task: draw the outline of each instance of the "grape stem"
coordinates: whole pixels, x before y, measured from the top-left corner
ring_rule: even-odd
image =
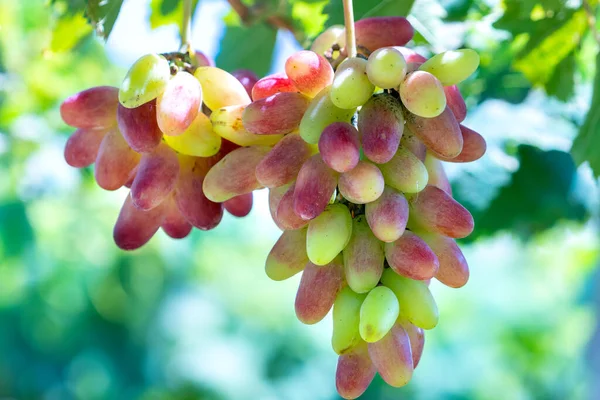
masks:
[[[344,18],[346,37],[346,51],[349,58],[357,57],[357,49],[356,44],[354,22],[353,5],[352,0],[342,0],[343,4],[344,14]]]
[[[190,52],[191,48],[191,30],[192,4],[192,0],[183,0],[183,17],[181,29],[181,52],[186,53]]]

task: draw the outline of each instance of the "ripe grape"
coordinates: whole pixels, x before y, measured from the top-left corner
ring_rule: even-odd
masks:
[[[407,64],[401,52],[393,47],[387,47],[376,50],[369,56],[367,64],[366,71],[370,81],[375,85],[383,89],[397,88],[401,84],[405,77]]]
[[[421,64],[428,60],[427,59],[427,58],[419,54],[414,50],[403,46],[394,46],[393,48],[399,51],[403,56],[407,64],[412,63],[417,63]]]
[[[322,320],[327,314],[333,305],[338,292],[341,288],[344,280],[343,275],[343,266],[341,261],[341,257],[337,257],[325,266],[318,266],[308,262],[303,271],[295,302],[295,309],[298,319],[305,324],[314,324]]]
[[[426,155],[425,161],[424,163],[427,169],[429,176],[429,180],[428,184],[436,187],[442,190],[448,194],[448,195],[452,196],[452,189],[449,181],[444,169],[441,161],[432,155],[428,152]]]
[[[399,304],[395,294],[388,288],[384,286],[378,286],[371,290],[366,297],[361,305],[359,331],[362,339],[369,343],[377,342],[383,338],[390,330],[394,324],[399,314]]]
[[[320,55],[325,55],[335,44],[341,49],[345,46],[345,29],[343,25],[332,25],[316,37],[311,45],[310,50]]]
[[[244,127],[242,121],[242,116],[245,109],[245,105],[239,105],[235,106],[231,106],[218,109],[212,111],[210,118],[214,132],[223,138],[228,140],[238,145],[243,146],[261,145],[268,146],[276,144],[284,136],[280,135],[258,135],[248,132]]]
[[[106,190],[115,190],[123,186],[129,179],[131,171],[136,167],[140,159],[140,155],[130,148],[117,128],[114,128],[105,135],[100,145],[95,163],[95,178],[99,186]]]
[[[330,94],[331,90],[330,85],[321,91],[316,96],[311,102],[302,119],[299,128],[300,136],[307,142],[311,144],[317,144],[322,133],[326,127],[335,122],[349,122],[357,109],[343,109],[338,107],[333,104]]]
[[[124,250],[134,250],[146,244],[158,230],[164,220],[165,214],[165,209],[160,206],[148,211],[141,210],[134,205],[130,196],[127,197],[122,207],[113,231],[113,238],[118,247]]]
[[[411,40],[414,34],[414,29],[408,20],[403,17],[368,17],[355,22],[355,32],[357,45],[365,48],[371,51],[371,52],[383,47],[396,46],[403,46]]]
[[[290,133],[299,127],[300,122],[309,104],[309,99],[305,96],[299,93],[278,93],[269,97],[255,101],[246,107],[242,116],[243,125],[246,130],[252,133],[260,135],[270,135]]]
[[[350,351],[362,341],[359,333],[360,313],[361,306],[367,294],[359,294],[355,292],[349,287],[345,287],[339,291],[333,306],[333,320],[332,347],[337,354],[341,355]]]
[[[386,185],[405,193],[418,193],[426,187],[428,180],[428,174],[424,165],[413,153],[400,146],[393,158],[387,163],[378,165],[384,177]]]
[[[252,103],[244,87],[234,76],[219,68],[207,66],[197,68],[194,75],[202,86],[203,100],[207,107],[213,111],[224,107],[238,105],[246,105]]]
[[[127,108],[119,104],[116,114],[119,129],[129,146],[134,150],[141,153],[153,151],[161,141],[163,134],[157,123],[157,117],[156,102],[152,100],[134,108]]]
[[[294,201],[296,184],[292,184],[282,197],[277,207],[275,219],[278,226],[285,230],[299,229],[307,225],[308,221],[302,218],[294,211]]]
[[[69,97],[60,105],[60,115],[64,122],[69,125],[78,128],[84,128],[88,129],[95,128],[112,128],[115,124],[115,114],[118,103],[118,88],[107,86],[98,86],[83,91]]]
[[[99,128],[95,129],[91,128],[79,128],[70,136],[66,143],[64,153],[64,157],[67,163],[72,167],[81,168],[91,165],[96,159],[101,143],[107,132],[107,130],[103,128]]]
[[[431,118],[426,118],[415,115],[411,113],[406,113],[406,123],[408,128],[436,155],[447,158],[453,158],[459,155],[462,150],[463,144],[463,139],[459,125],[450,109],[448,107],[438,116]]]
[[[336,371],[336,388],[341,397],[345,399],[355,399],[361,396],[366,390],[372,381],[376,373],[376,369],[371,361],[366,343],[363,341],[346,353],[339,356]]]
[[[202,103],[202,89],[197,79],[186,71],[180,71],[173,77],[169,81],[161,94],[157,97],[156,104],[156,117],[159,128],[165,135],[176,136],[185,132],[195,119]]]
[[[359,163],[360,151],[359,134],[355,127],[348,123],[344,122],[334,122],[326,127],[322,133],[318,143],[318,147],[323,160],[329,167],[338,172],[346,172],[352,170]]]
[[[410,231],[406,231],[402,236],[395,241],[385,245],[385,258],[392,269],[398,274],[416,280],[425,280],[433,278],[439,269],[439,262],[436,255],[422,239]]]
[[[247,69],[241,69],[232,72],[232,74],[244,87],[248,95],[252,98],[252,91],[255,84],[259,81],[259,77],[252,71]]]
[[[283,232],[271,250],[266,260],[265,269],[267,276],[271,279],[277,281],[288,279],[304,269],[305,266],[309,261],[306,251],[306,245],[307,229],[300,229],[296,230],[287,230]]]
[[[187,237],[191,231],[193,227],[185,218],[178,209],[174,194],[172,194],[162,203],[160,207],[164,207],[165,211],[165,215],[161,227],[166,234],[172,238],[177,239],[181,239]]]
[[[417,327],[408,321],[400,317],[398,323],[407,333],[410,340],[411,350],[413,361],[413,368],[416,369],[418,365],[422,355],[425,340],[424,331],[422,328]]]
[[[463,81],[473,74],[479,65],[479,55],[473,49],[461,49],[440,53],[432,57],[420,67],[421,70],[429,72],[437,77],[444,86],[450,86],[455,85]]]
[[[259,163],[256,168],[256,177],[260,184],[266,187],[277,187],[285,184],[295,179],[303,163],[311,156],[312,150],[310,146],[299,135],[293,134],[285,136],[282,140],[273,147]]]
[[[305,220],[310,220],[321,214],[329,202],[331,197],[334,192],[337,185],[337,173],[329,168],[323,161],[319,154],[315,154],[304,163],[299,171],[294,193],[294,202],[293,209],[298,216]]]
[[[401,237],[405,230],[408,219],[409,209],[408,202],[403,194],[388,186],[386,186],[381,196],[375,201],[367,204],[365,208],[365,215],[370,228],[375,236],[380,240],[384,242],[392,242]]]
[[[299,91],[294,84],[284,73],[274,73],[276,74],[269,75],[257,81],[252,90],[252,99],[255,101],[266,98],[278,93],[287,92],[297,93]]]
[[[397,323],[382,339],[376,342],[368,344],[368,352],[373,364],[385,382],[391,386],[396,387],[401,387],[407,384],[412,377],[414,368],[413,367],[412,353],[409,336],[403,328]]]
[[[359,161],[355,168],[347,172],[342,173],[339,177],[338,184],[338,189],[344,198],[355,204],[364,204],[372,202],[378,199],[384,191],[385,184],[383,175],[377,166],[367,161]]]
[[[459,89],[456,85],[444,87],[444,90],[446,98],[446,102],[448,106],[456,118],[457,122],[461,123],[466,118],[467,112],[467,108],[463,97]]]
[[[321,55],[309,50],[302,50],[293,54],[286,60],[285,67],[285,72],[296,88],[304,94],[310,97],[316,96],[321,90],[330,85],[333,79],[334,72],[329,62]]]
[[[389,94],[383,93],[371,97],[367,103],[361,108],[358,118],[358,129],[360,133],[364,153],[367,158],[376,163],[381,164],[390,161],[398,149],[399,144],[404,131],[404,120],[401,107],[399,101]]]
[[[429,233],[419,232],[419,236],[423,238],[439,259],[439,270],[435,277],[442,283],[447,286],[454,288],[459,288],[465,285],[469,278],[469,268],[463,254],[454,239],[445,236]]]
[[[223,204],[225,210],[235,217],[244,217],[248,215],[252,209],[253,203],[253,196],[252,192],[239,195],[227,200]]]
[[[199,112],[194,120],[188,128],[181,135],[175,136],[164,136],[165,142],[173,149],[182,154],[199,157],[209,157],[217,154],[221,146],[221,137],[215,133],[209,117],[204,114]]]
[[[460,125],[463,141],[463,147],[461,153],[457,156],[453,158],[448,158],[440,157],[441,160],[452,162],[470,162],[475,161],[482,157],[486,153],[487,145],[485,139],[478,133],[473,130],[462,125]]]
[[[277,216],[277,210],[279,205],[282,198],[289,189],[290,185],[288,184],[282,186],[269,189],[269,194],[268,198],[269,208],[270,214],[273,220],[279,229],[284,230],[286,229],[279,223]],[[292,192],[292,200],[293,198],[293,190]],[[293,200],[292,202],[292,210],[293,208]]]
[[[119,101],[125,108],[134,108],[157,98],[163,92],[169,81],[170,77],[170,67],[168,62],[163,56],[155,54],[147,54],[138,59],[130,68],[124,79],[118,94]]]
[[[383,271],[384,263],[384,252],[382,244],[374,235],[371,231],[364,216],[357,216],[352,223],[352,234],[350,240],[347,245],[343,250],[344,267],[346,279],[350,288],[355,292],[360,293],[365,293],[377,286]]]
[[[438,79],[433,75],[424,71],[416,71],[407,75],[406,79],[401,83],[399,92],[403,104],[410,112],[418,116],[426,118],[432,118],[441,114],[446,107],[446,95],[443,87]]]
[[[420,161],[425,162],[426,155],[427,151],[427,147],[423,144],[424,143],[415,136],[409,129],[405,127],[404,133],[401,140],[400,145],[408,150],[416,156]]]
[[[366,73],[367,60],[355,57],[344,60],[338,67],[336,71],[331,85],[330,96],[334,105],[342,109],[354,109],[366,103],[374,92],[375,86],[370,81]]]
[[[325,265],[329,263],[337,256],[338,256],[347,245],[352,233],[352,217],[347,207],[339,203],[329,205],[320,215],[309,222],[307,236],[306,248],[309,259],[314,265]]]

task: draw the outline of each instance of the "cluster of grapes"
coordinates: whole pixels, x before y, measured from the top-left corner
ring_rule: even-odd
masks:
[[[355,22],[357,57],[347,51],[344,26],[331,27],[314,40],[311,50],[297,52],[286,60],[285,71],[259,79],[248,70],[231,74],[212,66],[197,53],[195,62],[187,55],[145,55],[132,66],[120,89],[103,87],[91,89],[66,100],[61,109],[64,121],[80,129],[69,139],[65,153],[68,163],[79,168],[96,161],[95,177],[100,186],[111,191],[125,185],[132,187],[115,227],[115,242],[125,250],[140,247],[161,227],[172,237],[187,236],[192,226],[207,230],[219,224],[224,209],[239,217],[250,212],[253,190],[269,187],[269,207],[274,221],[283,232],[266,259],[266,275],[275,280],[284,280],[302,271],[295,307],[298,318],[307,325],[319,322],[333,308],[333,348],[339,356],[335,385],[343,398],[356,398],[366,390],[377,371],[390,386],[405,386],[419,362],[424,346],[424,329],[433,329],[438,323],[437,307],[428,286],[432,277],[455,289],[467,283],[470,269],[454,239],[466,237],[474,228],[471,214],[454,199],[441,161],[468,162],[481,158],[487,148],[483,136],[460,124],[466,118],[466,105],[456,85],[476,71],[480,57],[472,50],[447,51],[427,59],[405,46],[415,33],[409,22],[403,17],[374,17]]]
[[[468,236],[474,228],[471,214],[454,200],[441,161],[468,162],[480,158],[487,148],[481,135],[459,124],[466,116],[466,105],[456,85],[477,70],[479,59],[474,51],[466,49],[438,54],[428,60],[404,46],[414,34],[405,18],[370,18],[356,22],[356,38],[365,57],[345,57],[343,26],[331,28],[316,39],[311,51],[300,51],[287,58],[284,74],[274,74],[257,81],[252,90],[252,104],[221,108],[211,115],[214,131],[244,147],[229,153],[209,171],[204,182],[205,196],[214,201],[224,201],[262,187],[270,188],[270,208],[274,221],[284,231],[266,259],[266,272],[273,280],[283,280],[303,271],[294,309],[300,321],[311,325],[323,319],[333,306],[333,348],[339,355],[336,383],[339,393],[346,398],[356,398],[365,391],[377,371],[390,386],[404,386],[410,379],[423,351],[425,329],[433,329],[438,321],[437,307],[427,285],[432,277],[455,289],[465,285],[469,276],[468,266],[454,239]],[[274,147],[257,142],[258,138],[278,138]],[[241,139],[252,137],[252,142]]]
[[[107,190],[115,190],[124,186],[131,188],[114,227],[114,240],[121,249],[130,250],[141,247],[161,228],[172,238],[185,238],[194,227],[203,230],[213,229],[221,221],[224,209],[233,215],[243,217],[251,211],[253,199],[252,193],[247,193],[222,203],[213,202],[204,195],[202,185],[208,170],[228,153],[239,146],[221,138],[213,131],[209,116],[211,108],[250,103],[249,91],[258,78],[247,71],[241,71],[240,81],[225,71],[212,66],[212,62],[199,51],[192,55],[177,53],[164,55],[148,54],[136,61],[127,74],[120,89],[104,86],[88,89],[66,99],[61,106],[61,116],[68,125],[78,128],[66,143],[65,159],[72,167],[83,168],[95,162],[95,177],[99,186]],[[218,96],[221,84],[229,87],[227,97]]]

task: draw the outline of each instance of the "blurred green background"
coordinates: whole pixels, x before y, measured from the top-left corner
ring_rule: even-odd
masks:
[[[57,107],[66,96],[89,87],[106,84],[118,86],[128,66],[142,54],[177,50],[180,4],[175,0],[111,0],[107,2],[74,0],[0,0],[0,399],[337,399],[334,382],[336,357],[330,347],[331,319],[306,327],[296,320],[293,304],[299,276],[276,284],[263,274],[264,260],[279,233],[268,215],[265,190],[256,193],[253,213],[243,220],[227,216],[218,228],[177,242],[160,233],[139,251],[125,253],[112,244],[112,227],[127,191],[106,192],[94,185],[92,169],[73,170],[62,160],[62,149],[71,129],[61,122]],[[408,13],[418,32],[414,44],[425,54],[451,48],[472,47],[481,52],[480,72],[461,86],[471,110],[466,124],[484,134],[490,147],[484,159],[469,165],[448,165],[456,197],[476,216],[476,233],[461,244],[472,269],[470,284],[458,291],[432,283],[441,315],[439,327],[427,333],[424,356],[411,384],[395,390],[376,378],[363,399],[600,399],[600,374],[598,196],[596,178],[600,170],[600,80],[596,76],[598,48],[596,0],[441,0],[385,1],[355,0],[356,16]],[[197,1],[192,42],[226,69],[251,68],[260,74],[281,70],[286,57],[328,25],[341,22],[341,2],[256,0],[246,24],[221,0]],[[106,43],[94,36],[82,13],[86,9],[110,36]],[[274,30],[269,21],[273,15],[288,21],[294,33]]]

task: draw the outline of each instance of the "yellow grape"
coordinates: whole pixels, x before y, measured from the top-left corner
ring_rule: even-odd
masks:
[[[180,136],[172,136],[164,135],[164,139],[169,146],[178,152],[187,155],[201,157],[208,157],[216,154],[219,150],[221,146],[221,137],[213,131],[212,125],[209,117],[202,113],[198,113],[191,125]]]
[[[131,67],[125,77],[119,91],[119,101],[124,107],[131,108],[135,108],[156,98],[163,92],[170,79],[170,69],[168,61],[162,56],[155,54],[147,54],[136,61]]]

